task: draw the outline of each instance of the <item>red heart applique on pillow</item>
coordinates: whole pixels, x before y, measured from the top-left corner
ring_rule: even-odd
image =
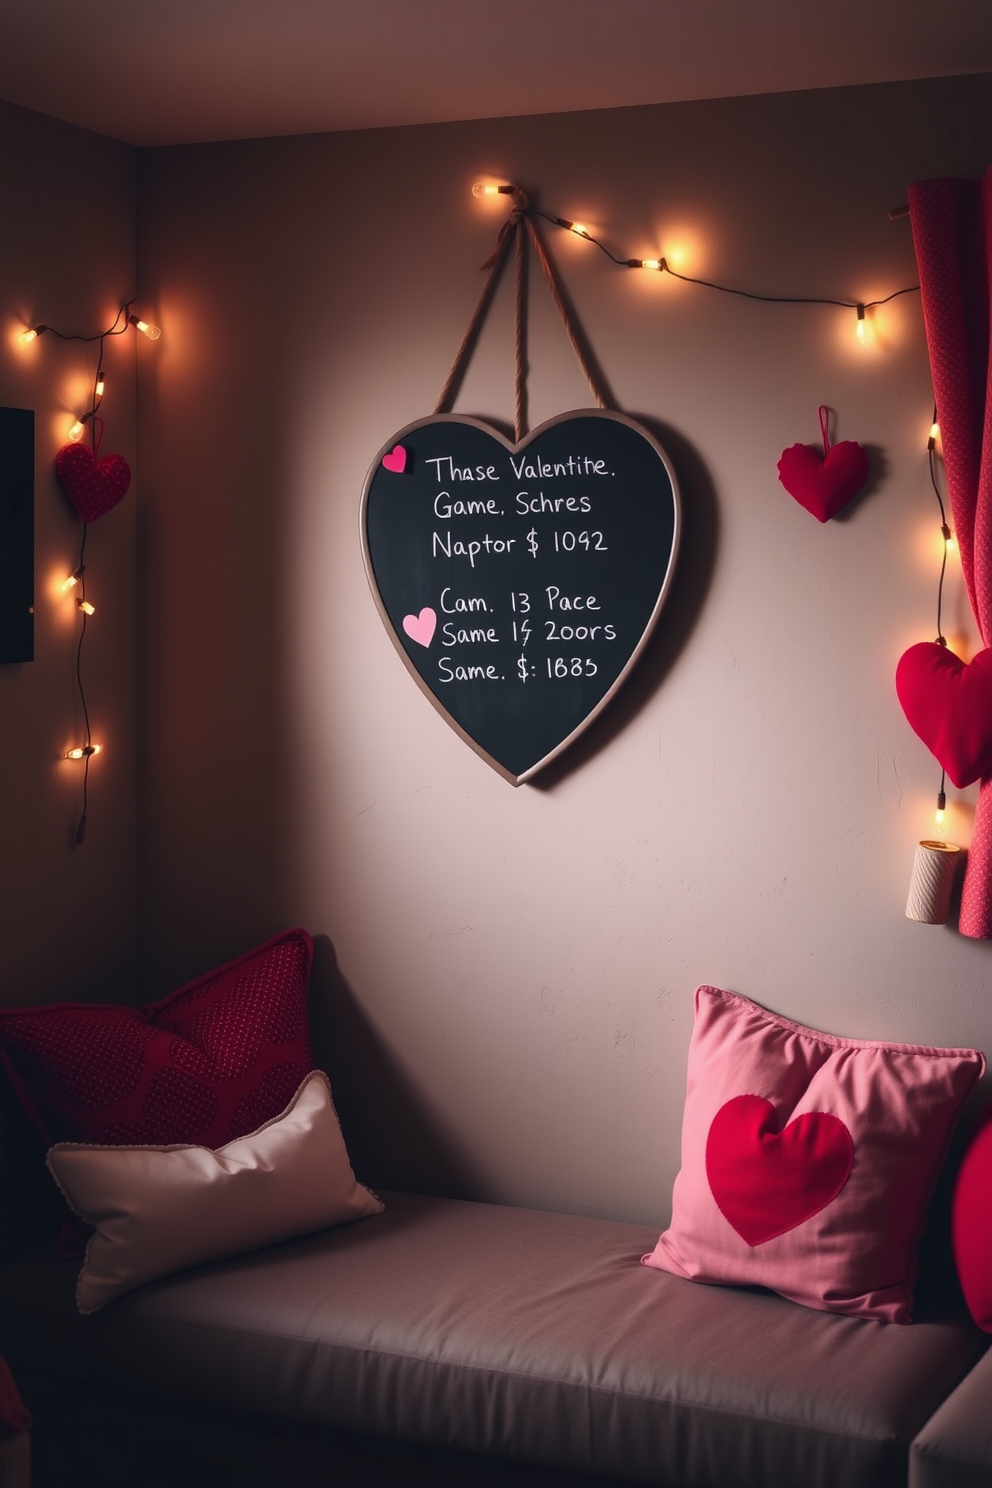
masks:
[[[992,647],[979,652],[968,665],[947,648],[935,642],[921,642],[906,650],[896,668],[896,688],[901,706],[912,728],[934,755],[956,787],[963,788],[977,780],[992,776]]]
[[[805,1113],[777,1132],[777,1113],[771,1102],[755,1095],[742,1095],[729,1100],[719,1109],[710,1126],[705,1157],[707,1178],[716,1204],[737,1233],[753,1248],[784,1234],[823,1210],[840,1193],[851,1171],[854,1148],[849,1130],[839,1118],[823,1112]]]
[[[780,481],[794,499],[821,522],[825,522],[832,517],[858,493],[868,476],[870,465],[869,455],[856,441],[844,441],[832,446],[823,454],[814,446],[798,443],[784,450],[777,467]]]
[[[98,460],[88,446],[81,444],[67,444],[60,449],[55,458],[57,472],[66,493],[84,522],[89,523],[104,515],[121,501],[126,494],[130,484],[131,472],[127,461],[120,455],[110,455]]]

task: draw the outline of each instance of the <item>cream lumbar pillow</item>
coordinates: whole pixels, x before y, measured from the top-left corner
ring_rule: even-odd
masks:
[[[382,1203],[354,1177],[325,1075],[315,1070],[305,1079],[284,1112],[254,1131],[215,1150],[201,1146],[113,1147],[60,1142],[49,1150],[47,1161],[52,1174],[74,1212],[94,1227],[77,1286],[77,1303],[81,1312],[92,1313],[127,1290],[180,1269],[250,1251],[256,1248],[382,1212]]]

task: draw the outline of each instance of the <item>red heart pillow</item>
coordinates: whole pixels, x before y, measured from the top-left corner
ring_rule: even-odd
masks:
[[[959,1278],[966,1302],[974,1320],[984,1331],[992,1333],[992,1103],[985,1110],[963,1159],[954,1188],[951,1221],[953,1250]]]
[[[0,1054],[22,1103],[46,1142],[65,1140],[115,1145],[199,1144],[214,1149],[247,1134],[280,1113],[313,1066],[307,1016],[307,993],[313,944],[304,930],[291,930],[145,1008],[64,1003],[44,1007],[0,1010]]]
[[[823,523],[831,518],[856,495],[868,477],[870,462],[867,452],[856,441],[843,441],[832,446],[823,454],[814,446],[798,443],[784,450],[777,466],[780,481],[797,502]]]
[[[55,460],[57,473],[66,493],[85,523],[89,523],[104,515],[121,501],[129,488],[131,477],[130,467],[122,456],[114,454],[98,460],[89,447],[83,444],[67,444],[58,451]]]
[[[986,1064],[981,1052],[849,1040],[811,1030],[718,988],[702,987],[696,993],[696,1014],[689,1054],[680,1169],[673,1192],[671,1223],[644,1264],[691,1280],[720,1285],[760,1285],[816,1309],[893,1322],[910,1321],[918,1239],[924,1228],[926,1208],[958,1114]]]
[[[992,647],[981,651],[968,665],[949,649],[934,642],[924,642],[907,649],[897,665],[895,681],[898,697],[909,724],[938,760],[956,787],[963,788],[975,781],[992,776]]]

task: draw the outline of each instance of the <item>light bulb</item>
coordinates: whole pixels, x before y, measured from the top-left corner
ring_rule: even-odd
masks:
[[[930,426],[927,445],[928,451],[934,449],[940,431],[938,422],[934,421]]]
[[[79,583],[79,575],[76,573],[72,573],[64,580],[61,587],[63,592],[67,593]]]
[[[85,428],[85,418],[77,418],[68,431],[68,440],[75,442],[81,438]]]
[[[161,334],[161,329],[157,326],[151,323],[147,322],[133,314],[128,316],[128,322],[149,339],[156,340],[160,338]]]
[[[102,746],[98,744],[89,744],[82,746],[77,746],[65,752],[63,757],[66,759],[78,760],[94,756],[102,751]]]
[[[95,386],[95,397],[101,400],[104,394],[106,380],[104,371],[100,369],[97,374]]]
[[[937,797],[937,806],[935,814],[935,821],[937,826],[941,827],[944,823],[946,803],[946,795],[944,791],[940,790]]]
[[[24,331],[19,338],[22,344],[27,345],[32,343],[48,329],[45,325],[40,324]]]
[[[660,271],[663,266],[663,259],[642,259],[642,266],[646,269],[648,269]]]
[[[946,522],[941,525],[942,536],[945,544],[945,552],[950,553],[954,546],[954,537]]]
[[[476,182],[472,188],[473,193],[476,197],[493,196],[500,194],[511,194],[513,189],[511,186],[484,182]]]
[[[856,332],[857,338],[861,344],[865,344],[866,335],[865,305],[859,303],[856,308],[857,312],[857,317]]]
[[[81,747],[76,747],[67,751],[66,751],[63,757],[72,760],[78,760],[84,758],[84,749]]]
[[[561,217],[553,219],[557,225],[582,237],[588,237],[588,231],[584,225],[572,221]]]
[[[81,598],[77,598],[76,603],[77,607],[87,616],[91,616],[95,614],[95,608],[91,602]]]

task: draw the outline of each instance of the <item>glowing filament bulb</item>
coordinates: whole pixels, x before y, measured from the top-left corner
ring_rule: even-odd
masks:
[[[859,303],[856,308],[857,314],[856,334],[859,342],[864,345],[866,338],[866,318],[865,320],[866,309],[865,305]]]
[[[577,235],[586,237],[588,234],[588,230],[584,225],[577,223],[570,223],[570,230]]]
[[[40,323],[39,325],[26,330],[21,334],[19,339],[23,345],[28,345],[32,343],[42,334],[46,331],[47,327]]]
[[[133,314],[128,317],[129,323],[135,326],[137,330],[151,340],[156,340],[160,338],[161,334],[161,329],[157,326],[151,323],[147,322]]]
[[[67,759],[74,760],[82,759],[84,756],[84,749],[81,747],[76,747],[65,752],[63,757]]]
[[[100,369],[97,374],[95,386],[95,397],[100,400],[104,395],[106,377],[103,369]]]
[[[91,616],[95,614],[95,608],[88,600],[77,598],[76,603],[77,607],[87,616]]]
[[[942,790],[938,793],[937,800],[937,808],[935,814],[935,822],[938,827],[942,826],[945,818],[946,798],[946,793]]]
[[[642,268],[659,271],[663,268],[663,260],[651,258],[642,260]]]
[[[68,431],[68,440],[75,442],[81,438],[85,428],[85,418],[77,418]]]
[[[954,538],[950,529],[946,523],[943,523],[941,527],[942,536],[945,544],[945,552],[950,553],[954,546]]]
[[[74,760],[78,760],[90,757],[100,753],[102,750],[102,746],[98,744],[88,744],[84,746],[77,746],[65,752],[62,758]]]
[[[477,197],[494,196],[500,194],[508,194],[512,193],[513,187],[506,185],[501,185],[496,183],[476,182],[472,187],[473,194]]]
[[[934,449],[940,431],[938,422],[934,421],[931,425],[929,430],[927,446],[928,450]]]
[[[72,573],[64,580],[61,587],[64,593],[68,593],[71,589],[77,585],[79,581],[79,577],[78,573]]]

